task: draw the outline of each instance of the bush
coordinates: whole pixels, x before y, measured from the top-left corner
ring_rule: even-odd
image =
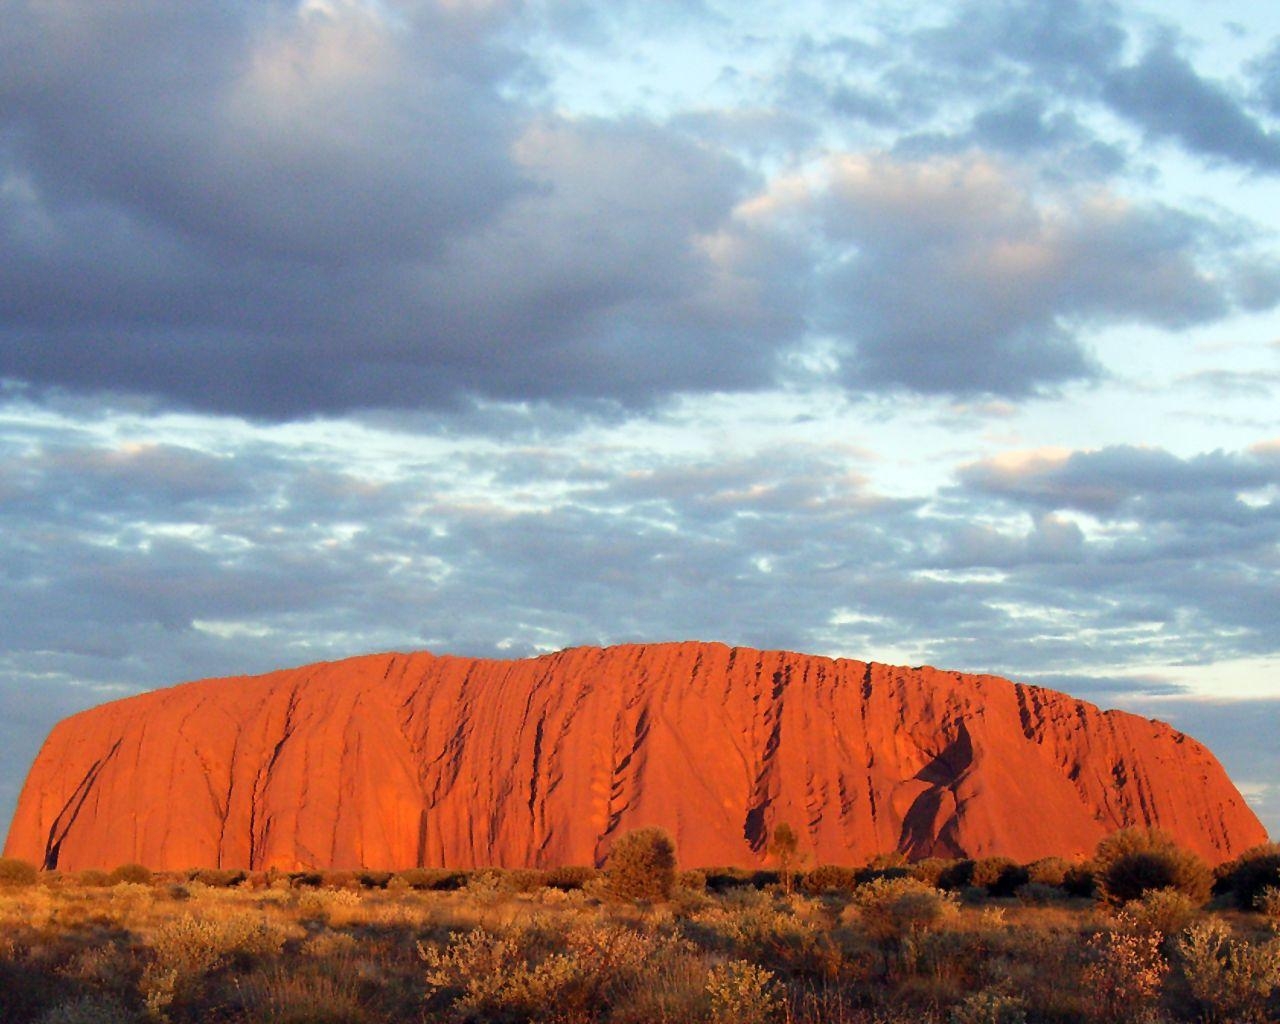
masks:
[[[1219,869],[1219,880],[1215,890],[1229,893],[1235,905],[1241,909],[1253,909],[1262,890],[1268,887],[1280,888],[1280,843],[1269,843],[1252,848]]]
[[[751,887],[755,885],[754,872],[735,867],[706,868],[707,884],[709,890],[716,893],[725,893],[737,888]]]
[[[1184,972],[1190,991],[1199,1004],[1203,1021],[1236,1024],[1274,1020],[1268,1014],[1267,1005],[1271,995],[1280,984],[1280,940],[1255,945],[1245,941],[1232,940],[1228,927],[1220,919],[1212,918],[1191,925],[1179,945]]]
[[[1132,1021],[1141,1020],[1157,998],[1169,967],[1160,951],[1161,936],[1140,934],[1133,930],[1124,929],[1097,933],[1089,941],[1090,961],[1082,972],[1081,979],[1101,1012],[1100,1019],[1107,1022]]]
[[[1212,873],[1202,860],[1193,853],[1178,847],[1168,835],[1158,830],[1133,828],[1119,831],[1101,841],[1094,856],[1098,880],[1109,903],[1120,904],[1140,899],[1149,891],[1163,889],[1177,889],[1198,905],[1207,899],[1212,883]]]
[[[961,891],[971,887],[973,883],[973,876],[976,865],[975,861],[971,859],[960,859],[950,863],[940,871],[936,884],[939,888],[949,891]]]
[[[834,865],[822,865],[814,868],[805,875],[802,882],[802,888],[810,894],[817,895],[832,891],[852,893],[858,885],[858,871],[852,868]]]
[[[1136,930],[1143,934],[1157,934],[1165,937],[1172,949],[1172,941],[1190,925],[1195,916],[1195,908],[1191,900],[1183,893],[1174,889],[1162,889],[1146,892],[1141,900],[1127,904],[1125,911]]]
[[[201,869],[192,873],[190,880],[215,888],[228,888],[238,885],[246,879],[246,874],[243,870],[223,869]]]
[[[36,867],[27,861],[16,858],[4,857],[0,859],[0,888],[9,888],[26,887],[34,885],[38,879],[38,871]]]
[[[114,886],[124,883],[139,885],[151,885],[153,880],[153,874],[147,867],[134,863],[129,863],[117,867],[109,873],[108,878],[109,884]]]
[[[1013,859],[1000,857],[989,857],[975,861],[970,884],[986,889],[989,895],[999,897],[1011,896],[1017,888],[1027,883],[1029,879],[1028,871]]]
[[[623,836],[614,844],[608,860],[607,871],[610,893],[619,900],[659,902],[669,899],[676,882],[676,860],[674,843],[665,831],[651,827],[632,831]]]
[[[1032,881],[1018,888],[1015,894],[1018,900],[1026,905],[1039,906],[1051,904],[1063,898],[1063,891],[1059,887]]]
[[[1068,895],[1085,898],[1092,898],[1097,894],[1098,886],[1096,867],[1092,861],[1072,865],[1065,874],[1062,885]]]
[[[202,919],[187,914],[166,922],[152,938],[153,959],[145,965],[140,984],[148,1011],[154,1017],[166,1018],[169,1006],[175,1001],[191,994],[207,974],[233,962],[245,966],[256,958],[279,956],[286,936],[281,928],[256,915],[241,914],[219,919]]]
[[[503,872],[499,881],[500,888],[507,892],[520,893],[531,893],[546,888],[547,873],[537,869],[516,868]]]
[[[712,1021],[716,1024],[765,1024],[778,1018],[784,1008],[781,988],[770,971],[762,967],[743,960],[732,960],[712,967],[708,973],[707,990],[710,1001]]]
[[[883,866],[878,867],[868,865],[856,870],[855,875],[857,884],[862,885],[876,880],[889,879],[914,878],[913,873],[908,867],[899,865]]]
[[[546,887],[566,891],[578,891],[598,876],[598,872],[593,867],[583,866],[561,866],[548,870],[546,877]]]
[[[1058,857],[1047,857],[1033,862],[1027,866],[1027,878],[1030,883],[1060,888],[1064,887],[1068,874],[1074,866],[1068,861]]]
[[[385,871],[363,871],[358,873],[357,878],[361,887],[368,889],[385,889],[393,876],[393,872]]]
[[[79,885],[86,888],[104,888],[112,884],[108,873],[99,869],[83,869],[76,874],[76,880]]]
[[[869,936],[881,940],[900,940],[936,930],[958,913],[954,898],[914,879],[902,878],[898,879],[879,879],[858,888],[853,897],[860,919]]]
[[[951,866],[952,861],[941,858],[925,858],[910,865],[910,872],[912,877],[931,886],[938,887],[940,877]]]
[[[414,890],[456,890],[465,885],[467,880],[465,872],[442,869],[413,868],[398,872],[396,877]]]
[[[1263,889],[1255,901],[1255,910],[1274,923],[1280,925],[1280,888],[1269,886]]]

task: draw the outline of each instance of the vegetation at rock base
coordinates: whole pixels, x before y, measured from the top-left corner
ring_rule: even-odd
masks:
[[[1096,876],[1103,893],[1115,905],[1142,898],[1146,892],[1169,888],[1176,889],[1194,901],[1201,902],[1208,896],[1213,882],[1212,872],[1198,856],[1177,846],[1169,836],[1159,830],[1134,828],[1119,831],[1104,839],[1098,846],[1094,859]]]
[[[609,854],[606,866],[610,893],[617,899],[624,900],[659,902],[669,898],[676,882],[676,860],[674,843],[666,832],[658,828],[641,828],[623,835],[614,845]]]
[[[709,868],[676,872],[659,857],[666,898],[619,898],[616,873],[591,869],[284,873],[191,871],[103,885],[111,875],[38,873],[4,862],[0,868],[23,883],[0,888],[0,1024],[463,1024],[1032,1024],[1263,1024],[1280,1019],[1280,888],[1262,886],[1257,907],[1240,908],[1230,887],[1207,903],[1175,887],[1144,888],[1140,899],[1120,903],[1113,887],[1101,899],[1072,895],[1072,885],[1114,866],[1117,845],[1132,853],[1129,837],[1105,845],[1097,862],[1011,864],[988,861],[815,866],[787,894],[777,872]],[[1251,878],[1261,854],[1252,852],[1219,870],[1217,878]],[[942,876],[967,880],[956,890],[939,887]],[[1003,896],[1009,877],[1028,879]]]
[[[776,862],[784,890],[788,895],[793,891],[794,876],[801,859],[798,836],[789,824],[784,822],[776,826],[770,838],[768,850],[770,855]]]

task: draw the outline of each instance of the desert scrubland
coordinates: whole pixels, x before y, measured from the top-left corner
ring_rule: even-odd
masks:
[[[803,871],[783,849],[780,870],[678,871],[662,846],[596,869],[294,873],[225,871],[153,872],[138,866],[58,875],[9,858],[0,865],[0,1020],[5,1024],[120,1024],[124,1022],[449,1022],[801,1022],[805,1024],[1085,1022],[1264,1022],[1280,1016],[1280,845],[1261,846],[1215,870],[1150,833],[1133,831],[1105,841],[1093,861],[928,860],[909,865],[892,856],[855,868],[822,866]]]

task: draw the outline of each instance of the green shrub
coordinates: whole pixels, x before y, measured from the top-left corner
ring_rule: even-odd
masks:
[[[238,885],[246,880],[246,871],[231,869],[201,869],[192,873],[190,880],[215,888],[228,888]]]
[[[608,858],[607,871],[610,893],[618,900],[659,902],[669,899],[676,882],[676,858],[674,844],[665,831],[652,827],[635,830],[621,837],[614,845]]]
[[[857,885],[862,885],[876,880],[887,879],[914,878],[913,872],[908,867],[901,865],[894,865],[876,866],[868,865],[856,870],[855,875]]]
[[[713,966],[709,971],[707,985],[712,1021],[716,1024],[765,1024],[778,1018],[783,1010],[782,991],[772,972],[762,967],[743,960],[733,960]]]
[[[1017,888],[1025,884],[1029,879],[1028,871],[1013,859],[1001,857],[988,857],[975,861],[971,878],[971,884],[985,889],[989,895],[999,897],[1011,896]]]
[[[393,876],[393,872],[387,871],[365,871],[357,873],[357,880],[361,887],[368,889],[385,889]]]
[[[124,883],[139,885],[151,885],[153,880],[153,874],[150,869],[142,865],[134,863],[130,863],[118,866],[108,874],[109,884],[114,886]]]
[[[1067,870],[1062,885],[1063,889],[1071,896],[1086,898],[1093,898],[1098,892],[1098,883],[1096,865],[1091,861],[1074,864]]]
[[[1191,993],[1200,1005],[1201,1020],[1215,1024],[1242,1024],[1275,1020],[1268,1013],[1268,1002],[1280,983],[1280,940],[1256,944],[1232,939],[1229,927],[1217,917],[1190,925],[1179,944],[1184,975]]]
[[[817,895],[833,891],[847,893],[852,893],[858,885],[858,872],[855,868],[833,865],[820,865],[806,873],[802,881],[802,888],[810,894]]]
[[[1161,936],[1150,934],[1144,935],[1131,928],[1123,928],[1098,932],[1088,942],[1090,957],[1080,977],[1095,1006],[1095,1019],[1109,1024],[1150,1019],[1150,1012],[1170,967],[1160,951]]]
[[[399,872],[396,877],[415,890],[456,890],[462,888],[467,882],[466,872],[433,868],[411,868]]]
[[[938,887],[940,878],[953,862],[942,858],[931,857],[917,861],[910,865],[911,877],[932,886]]]
[[[1271,887],[1280,888],[1280,843],[1268,843],[1247,850],[1236,859],[1220,867],[1218,873],[1218,882],[1214,890],[1228,894],[1237,907],[1248,910],[1255,907],[1257,899],[1264,888]]]
[[[1064,895],[1063,890],[1054,886],[1032,881],[1018,888],[1015,894],[1019,901],[1028,905],[1037,906],[1047,905],[1062,899]]]
[[[157,930],[151,941],[153,957],[144,967],[139,987],[151,1016],[165,1019],[171,1003],[192,995],[207,974],[233,962],[243,968],[259,958],[279,956],[285,940],[283,929],[254,914],[237,914],[222,918],[197,918],[188,913],[168,921]]]
[[[595,879],[599,874],[595,868],[587,866],[560,866],[549,870],[546,875],[546,887],[566,891],[580,890],[589,882]]]
[[[1043,885],[1063,888],[1067,877],[1073,866],[1071,862],[1059,857],[1046,857],[1033,862],[1027,866],[1027,882]]]
[[[1202,860],[1193,853],[1178,847],[1168,835],[1158,830],[1134,828],[1119,831],[1102,840],[1095,854],[1097,876],[1102,890],[1109,902],[1120,904],[1140,899],[1149,891],[1163,889],[1177,889],[1198,905],[1207,899],[1212,883],[1212,873]]]
[[[532,893],[547,887],[547,873],[537,869],[518,868],[505,871],[500,878],[500,886],[504,891],[518,893]]]
[[[1185,894],[1175,889],[1159,889],[1146,892],[1142,899],[1126,904],[1124,912],[1127,921],[1132,929],[1143,935],[1155,935],[1163,937],[1162,948],[1172,951],[1180,934],[1191,924],[1195,917],[1195,906]]]
[[[709,890],[716,893],[724,893],[737,888],[754,886],[754,872],[736,867],[706,868],[707,884]]]
[[[419,944],[419,954],[426,966],[426,977],[429,999],[449,999],[455,1015],[464,1020],[486,1021],[527,1020],[549,1007],[563,1004],[573,998],[574,990],[583,988],[588,980],[583,967],[573,955],[557,952],[538,958],[519,936],[496,936],[479,929],[466,933],[452,933],[445,949]]]
[[[37,881],[39,876],[37,868],[31,863],[17,858],[3,857],[0,861],[0,888],[12,888],[33,886]]]
[[[111,883],[109,873],[99,869],[83,869],[75,875],[77,884],[86,888],[101,888],[108,887]]]
[[[912,938],[937,929],[957,915],[957,909],[954,897],[912,878],[886,879],[882,878],[859,887],[854,894],[854,904],[865,931],[874,938],[886,941]]]
[[[975,861],[971,859],[960,859],[951,862],[940,873],[937,880],[937,886],[944,890],[958,892],[973,886],[973,876],[976,865]]]
[[[1255,901],[1254,907],[1262,915],[1274,923],[1280,925],[1280,888],[1272,886],[1267,886],[1260,893]]]

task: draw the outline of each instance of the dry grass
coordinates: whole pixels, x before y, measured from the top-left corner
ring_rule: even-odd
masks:
[[[288,1024],[473,1021],[638,1024],[906,1024],[1089,1024],[1120,1019],[1163,1023],[1280,1020],[1280,944],[1271,897],[1253,911],[1211,911],[1164,893],[1121,908],[1034,890],[1034,898],[992,898],[971,892],[962,900],[913,879],[874,879],[855,887],[809,895],[743,885],[718,893],[685,887],[657,906],[611,903],[598,880],[583,875],[581,887],[552,888],[490,872],[449,890],[390,883],[371,888],[347,877],[340,889],[258,877],[230,886],[233,876],[207,875],[213,883],[172,877],[103,886],[100,880],[50,877],[0,890],[0,1024],[257,1024]]]

